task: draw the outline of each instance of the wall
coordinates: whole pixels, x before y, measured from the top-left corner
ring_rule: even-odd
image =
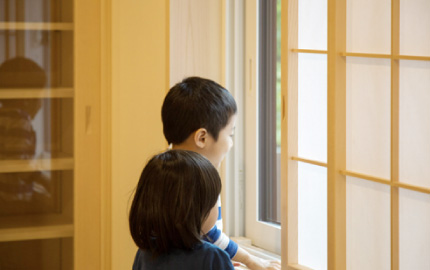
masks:
[[[112,117],[104,123],[106,132],[112,135],[105,135],[108,156],[111,151],[111,158],[105,161],[106,175],[108,186],[104,191],[105,199],[108,203],[105,207],[105,244],[112,247],[104,250],[104,269],[130,269],[137,249],[130,236],[128,226],[128,212],[134,188],[137,183],[141,170],[150,156],[165,149],[166,145],[162,132],[161,113],[161,105],[169,86],[187,76],[195,75],[209,78],[222,83],[222,1],[214,0],[203,1],[197,0],[154,0],[148,1],[106,0],[105,38],[105,63],[108,68],[104,72],[104,77],[110,82],[103,82],[106,88],[113,90],[106,95],[105,110]]]
[[[141,170],[150,156],[164,149],[166,145],[162,132],[161,115],[161,106],[165,93],[168,88],[168,49],[169,5],[168,1],[152,0],[139,1],[125,0],[111,0],[111,64],[112,68],[111,73],[111,113],[112,119],[110,124],[112,136],[111,181],[111,248],[111,258],[106,254],[111,264],[112,269],[131,269],[135,253],[137,249],[130,236],[128,226],[128,208],[131,202],[131,196],[139,178]]]
[[[214,0],[170,0],[170,78],[171,86],[188,76],[199,76],[209,78],[221,84],[223,79],[222,72],[223,55],[222,6],[224,1]]]

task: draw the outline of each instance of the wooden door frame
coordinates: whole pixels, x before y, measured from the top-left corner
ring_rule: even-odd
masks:
[[[109,207],[110,203],[110,172],[107,168],[110,158],[110,133],[109,122],[110,108],[109,90],[110,82],[109,77],[110,64],[109,44],[110,34],[110,9],[109,0],[96,0],[92,1],[74,0],[74,67],[75,97],[74,102],[75,143],[74,147],[75,157],[74,194],[74,269],[109,269],[110,233]]]

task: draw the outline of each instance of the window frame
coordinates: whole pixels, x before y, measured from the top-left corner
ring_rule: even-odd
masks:
[[[267,222],[259,221],[258,214],[259,208],[258,204],[259,192],[259,188],[258,177],[260,174],[258,166],[260,152],[261,150],[257,148],[259,139],[258,120],[258,113],[260,109],[258,102],[258,91],[257,87],[261,86],[258,72],[260,59],[259,56],[258,31],[259,27],[258,0],[247,1],[245,13],[245,30],[246,34],[245,51],[246,56],[245,61],[245,120],[244,136],[245,140],[245,149],[244,153],[245,161],[246,194],[245,203],[245,236],[251,239],[253,244],[274,253],[281,254],[281,227],[276,224]]]
[[[258,140],[259,160],[258,164],[259,168],[258,177],[258,218],[263,221],[278,224],[280,225],[280,213],[278,213],[280,197],[278,190],[279,176],[280,170],[278,170],[280,165],[276,137],[277,129],[277,62],[277,0],[268,1],[259,0],[258,12],[260,20],[258,20],[258,59],[259,64],[257,68],[259,81],[258,86],[258,128],[259,136]]]

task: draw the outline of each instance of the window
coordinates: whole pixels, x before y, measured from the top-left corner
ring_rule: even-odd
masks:
[[[247,1],[245,21],[246,36],[245,49],[245,92],[244,96],[245,104],[245,124],[244,131],[245,143],[244,152],[246,188],[245,227],[245,236],[252,239],[253,244],[280,255],[280,216],[280,145],[281,141],[280,126],[281,105],[280,72],[280,0],[266,1]]]
[[[258,25],[258,61],[259,64],[257,68],[259,82],[257,90],[258,94],[258,119],[257,123],[258,133],[258,208],[258,219],[262,221],[280,224],[280,185],[281,129],[281,81],[280,63],[281,59],[280,40],[280,24],[281,0],[275,0],[271,1],[259,0],[258,12],[259,16]]]

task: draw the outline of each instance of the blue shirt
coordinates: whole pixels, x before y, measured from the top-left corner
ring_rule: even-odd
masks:
[[[230,259],[232,259],[236,254],[238,249],[238,245],[230,239],[215,225],[206,235],[203,239],[203,240],[211,243],[217,246],[222,249],[229,255]]]
[[[138,250],[133,265],[133,270],[183,270],[181,269],[188,270],[198,269],[207,270],[234,270],[234,268],[227,253],[213,244],[206,242],[202,242],[202,244],[197,246],[192,250],[188,250],[176,249],[166,254],[161,255],[155,259],[152,258],[150,253],[146,251]]]
[[[204,240],[214,244],[228,253],[231,259],[235,256],[238,250],[238,246],[237,243],[233,242],[229,237],[222,232],[222,226],[221,205],[221,201],[219,196],[218,201],[219,215],[217,219],[216,223],[212,229],[207,233],[204,239]]]

